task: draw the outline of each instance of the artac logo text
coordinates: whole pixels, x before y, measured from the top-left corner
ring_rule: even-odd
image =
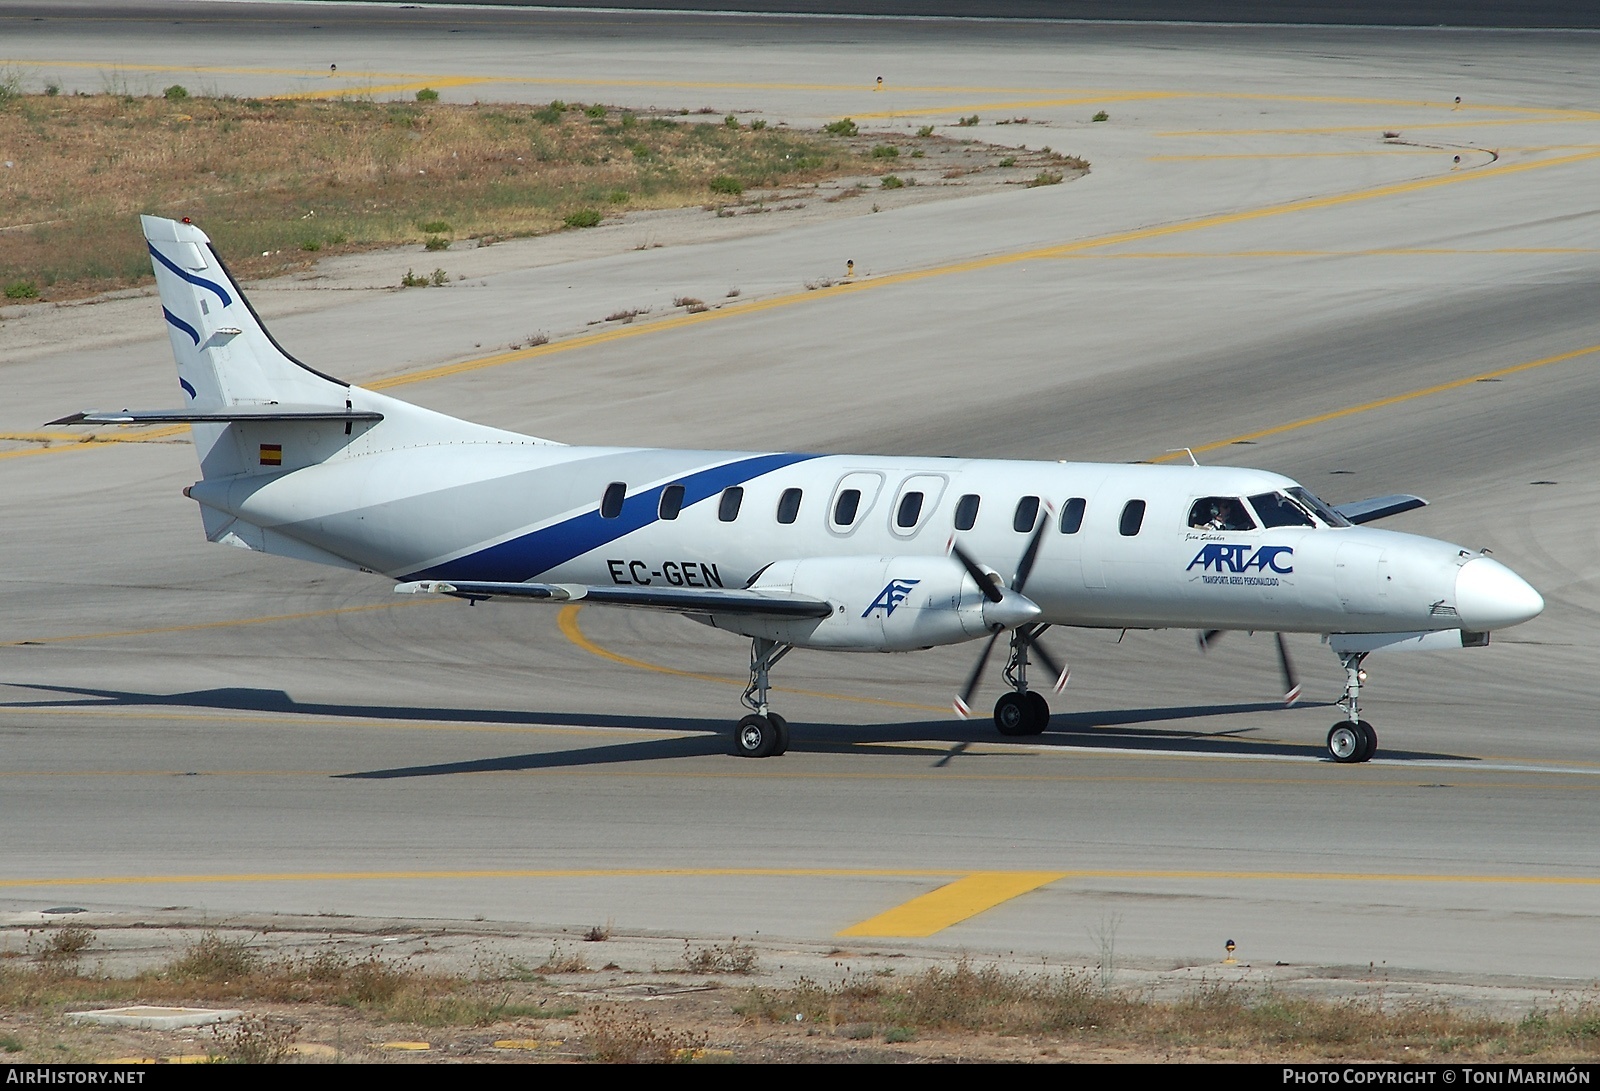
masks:
[[[894,579],[887,584],[861,616],[865,619],[876,610],[882,609],[886,616],[890,616],[909,594],[912,588],[918,584],[921,580],[900,580]]]
[[[1281,564],[1280,561],[1293,556],[1293,548],[1285,546],[1263,546],[1252,551],[1251,546],[1240,544],[1208,543],[1200,551],[1185,571],[1191,571],[1197,567],[1205,571],[1240,573],[1252,571],[1262,572],[1269,571],[1280,574],[1292,574],[1293,564]]]

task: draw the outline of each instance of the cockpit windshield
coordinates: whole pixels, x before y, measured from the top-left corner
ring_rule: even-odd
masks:
[[[1354,525],[1319,498],[1302,487],[1296,486],[1287,490],[1290,495],[1309,508],[1318,518],[1331,527],[1348,527]]]
[[[1274,492],[1249,496],[1250,502],[1260,517],[1264,526],[1269,529],[1283,527],[1312,527],[1316,525],[1310,514],[1298,504],[1282,493]]]
[[[1250,496],[1249,501],[1266,528],[1289,527],[1314,527],[1319,522],[1331,527],[1346,527],[1352,525],[1328,505],[1302,487],[1296,486],[1287,490]]]

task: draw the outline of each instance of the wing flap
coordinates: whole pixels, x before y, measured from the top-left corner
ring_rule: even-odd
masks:
[[[606,586],[566,584],[454,581],[416,581],[397,584],[395,593],[436,593],[474,600],[501,597],[539,602],[563,603],[582,602],[687,613],[794,618],[823,618],[831,615],[835,607],[827,601],[775,590],[706,589]]]
[[[1333,510],[1353,524],[1364,524],[1428,505],[1428,501],[1420,497],[1408,494],[1396,494],[1361,500],[1333,506]]]

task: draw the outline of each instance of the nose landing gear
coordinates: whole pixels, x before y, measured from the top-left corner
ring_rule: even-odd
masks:
[[[1030,648],[1034,646],[1030,637],[1038,635],[1018,629],[1013,631],[1010,644],[1010,656],[1003,673],[1006,682],[1013,687],[1012,691],[1004,694],[997,700],[994,710],[994,720],[999,733],[1008,736],[1034,736],[1042,733],[1047,729],[1051,709],[1042,694],[1028,689],[1026,678]]]
[[[1340,658],[1346,672],[1346,687],[1338,706],[1347,714],[1347,719],[1332,726],[1327,737],[1327,750],[1332,760],[1338,763],[1362,763],[1370,760],[1376,752],[1378,742],[1377,735],[1372,725],[1361,719],[1359,711],[1359,692],[1366,673],[1360,668],[1367,652],[1341,652]]]

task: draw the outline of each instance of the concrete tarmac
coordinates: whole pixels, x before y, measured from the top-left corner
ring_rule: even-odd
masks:
[[[171,84],[235,94],[324,93],[584,101],[717,108],[803,125],[834,119],[1082,154],[1092,171],[1073,182],[847,217],[698,243],[619,251],[596,231],[519,244],[522,259],[440,290],[314,291],[314,281],[260,285],[250,293],[283,343],[315,366],[451,413],[566,441],[1113,460],[1156,459],[1187,445],[1204,461],[1279,469],[1333,501],[1412,490],[1434,502],[1391,525],[1492,550],[1545,594],[1547,613],[1482,650],[1372,657],[1364,707],[1382,737],[1379,760],[1354,768],[1319,760],[1342,681],[1332,655],[1308,638],[1291,642],[1308,699],[1282,710],[1271,639],[1236,634],[1202,658],[1191,633],[1054,632],[1074,677],[1046,736],[1019,745],[946,711],[977,647],[901,656],[791,655],[776,675],[796,742],[784,758],[753,763],[726,755],[746,651],[740,641],[678,619],[512,605],[396,602],[385,581],[207,545],[182,487],[196,475],[187,440],[42,445],[40,423],[82,407],[165,404],[173,368],[154,298],[97,305],[138,320],[92,333],[95,308],[0,310],[0,906],[19,914],[68,903],[111,912],[322,913],[579,926],[609,919],[623,932],[1091,959],[1109,927],[1120,957],[1152,967],[1214,965],[1230,937],[1254,965],[1580,987],[1600,974],[1592,939],[1600,919],[1596,409],[1600,402],[1600,38],[1570,34],[1239,28],[966,25],[959,36],[929,24],[478,11],[312,25],[304,8],[185,5],[40,20],[0,14],[0,63],[68,90]],[[718,299],[742,294],[695,326],[634,325],[627,339],[598,339],[589,320],[688,293]],[[485,354],[539,328],[552,345],[487,366]],[[856,283],[806,291],[852,261]],[[944,889],[944,910],[896,908]],[[27,331],[62,322],[56,343]]]

